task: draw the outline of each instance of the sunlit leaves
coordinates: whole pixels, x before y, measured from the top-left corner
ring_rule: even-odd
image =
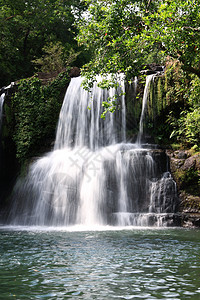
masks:
[[[148,31],[143,31],[142,36],[143,40],[152,40],[154,44],[155,42],[160,44],[162,49],[165,53],[165,54],[177,59],[182,63],[184,69],[190,72],[195,72],[200,75],[200,70],[198,64],[200,58],[199,53],[196,49],[199,48],[200,42],[200,30],[199,6],[196,1],[178,1],[168,1],[160,6],[157,12],[144,18],[145,23],[148,28]],[[150,43],[149,45],[148,45],[151,50]]]
[[[128,77],[132,76],[145,64],[145,60],[149,62],[150,52],[157,52],[161,64],[164,55],[173,57],[177,59],[182,63],[184,68],[191,72],[198,69],[200,36],[200,27],[199,6],[198,1],[171,1],[133,1],[119,0],[114,2],[101,0],[97,1],[89,0],[89,5],[90,17],[80,25],[79,42],[83,42],[87,46],[93,51],[95,64],[95,68],[99,73],[109,71],[125,71]],[[130,66],[135,67],[130,70]]]

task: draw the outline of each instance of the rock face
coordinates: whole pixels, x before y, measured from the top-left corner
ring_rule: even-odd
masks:
[[[11,98],[13,94],[17,88],[16,84],[13,83],[5,89],[6,93],[6,97],[4,103],[4,104],[1,133],[0,140],[0,197],[0,209],[4,205],[4,201],[9,195],[14,183],[18,169],[18,164],[16,160],[16,150],[14,142],[12,136],[12,132],[15,125],[13,121],[13,114],[11,102]]]
[[[182,214],[182,226],[196,226],[200,227],[200,153],[194,154],[196,155],[191,155],[189,151],[181,151],[183,150],[173,152],[173,151],[168,150],[167,153],[170,159],[170,166],[172,174],[177,184],[179,194],[180,202],[180,211]]]
[[[81,72],[79,68],[77,67],[72,67],[69,73],[69,75],[71,78],[80,76],[81,74]]]

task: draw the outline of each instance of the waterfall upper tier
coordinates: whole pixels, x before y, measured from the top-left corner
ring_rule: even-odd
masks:
[[[81,77],[72,78],[66,93],[60,115],[58,125],[55,145],[55,149],[60,149],[66,146],[69,147],[81,147],[85,146],[91,149],[96,150],[103,146],[114,144],[118,142],[125,141],[126,134],[125,101],[124,95],[125,89],[123,75],[118,75],[116,80],[117,88],[103,89],[98,87],[98,83],[103,79],[99,76],[97,77],[91,92],[86,91],[82,86],[83,80],[85,80]],[[103,101],[111,101],[118,96],[115,100],[117,103],[117,108],[115,113],[107,113],[105,120],[101,118],[104,109],[102,105]]]

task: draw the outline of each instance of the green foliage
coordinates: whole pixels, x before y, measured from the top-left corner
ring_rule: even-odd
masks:
[[[57,42],[60,43],[65,50],[65,52],[69,54],[71,48],[73,48],[76,54],[79,50],[75,38],[77,31],[75,24],[75,21],[79,19],[81,14],[85,8],[83,1],[75,0],[60,1],[50,0],[17,0],[13,2],[13,0],[0,0],[0,25],[1,29],[0,34],[0,67],[1,71],[0,78],[0,86],[8,84],[13,81],[28,77],[34,74],[34,65],[31,60],[40,58],[42,54],[42,48],[50,43],[56,44]],[[82,64],[81,60],[86,59],[82,56],[77,63]]]
[[[71,65],[76,59],[80,52],[75,53],[75,52],[72,48],[68,51],[65,51],[64,47],[62,46],[61,42],[50,42],[50,43],[44,46],[42,50],[45,54],[40,58],[31,61],[40,67],[38,69],[42,72],[47,73],[58,72],[62,72],[64,68]]]
[[[189,148],[194,147],[198,150],[200,147],[200,102],[199,103],[200,95],[200,79],[194,75],[187,76],[189,75],[183,71],[178,61],[168,61],[164,81],[161,77],[155,80],[154,88],[156,91],[153,96],[154,102],[153,116],[149,122],[154,122],[153,134],[158,142],[172,144],[178,144],[183,147]]]
[[[190,93],[189,97],[189,101],[190,105],[196,108],[199,108],[200,106],[200,78],[196,77],[198,76],[193,76],[193,80],[191,82]]]
[[[150,51],[156,47],[165,57],[168,55],[173,58],[178,60],[181,64],[181,67],[188,72],[196,74],[200,77],[200,67],[199,63],[200,55],[199,48],[200,50],[200,29],[199,24],[200,24],[199,1],[190,0],[186,1],[177,0],[175,1],[170,0],[165,2],[161,1],[157,11],[151,14],[147,14],[143,19],[145,25],[147,30],[142,30],[141,39],[145,42],[149,42],[145,45]]]
[[[64,64],[63,54],[64,48],[60,42],[53,43],[51,41],[49,44],[44,46],[42,50],[46,53],[40,58],[33,60],[32,62],[39,66],[39,70],[42,72],[50,73],[55,71],[60,72],[64,69],[65,65]]]
[[[184,125],[185,130],[184,134],[185,138],[185,142],[186,141],[191,145],[195,145],[199,147],[200,150],[200,109],[198,108],[199,109],[195,109],[192,111],[187,113],[186,116],[180,119],[181,124],[182,128]]]
[[[92,53],[90,61],[82,69],[82,74],[86,76],[90,82],[95,79],[95,74],[116,74],[118,71],[124,73],[128,81],[138,75],[141,70],[145,68],[147,63],[158,63],[163,64],[167,61],[173,59],[182,70],[178,74],[184,79],[176,78],[176,102],[183,102],[188,96],[183,94],[186,90],[187,84],[185,85],[185,71],[189,74],[195,74],[200,77],[200,66],[199,62],[200,58],[200,18],[198,1],[193,0],[183,1],[179,0],[175,1],[158,1],[119,0],[115,1],[105,0],[86,0],[88,7],[87,15],[79,21],[79,34],[77,39],[80,45],[82,45]],[[173,103],[174,83],[166,82],[165,88],[167,92],[165,103],[170,106],[169,100]],[[159,101],[160,107],[157,106],[158,114],[166,104]],[[181,108],[185,106],[181,104]]]
[[[38,154],[40,148],[44,145],[46,140],[54,138],[55,130],[62,102],[63,92],[66,88],[69,79],[66,73],[61,73],[56,80],[43,87],[41,81],[35,77],[25,80],[21,80],[17,90],[12,101],[12,106],[14,111],[15,129],[13,136],[16,145],[17,157],[21,162],[30,157]]]
[[[189,147],[199,147],[199,134],[200,64],[200,23],[199,0],[176,1],[118,0],[114,1],[108,0],[70,0],[66,1],[42,0],[15,0],[0,0],[0,24],[1,28],[0,61],[1,74],[0,79],[3,85],[17,79],[28,76],[34,72],[33,60],[39,64],[44,72],[61,71],[64,65],[69,65],[75,60],[81,66],[90,51],[90,60],[82,69],[82,75],[86,76],[85,89],[90,90],[96,75],[115,74],[123,72],[129,81],[150,63],[167,63],[167,68],[164,86],[163,81],[159,80],[156,89],[151,91],[151,98],[149,106],[149,118],[148,127],[151,134],[153,131],[159,141],[167,141],[171,135],[171,143],[180,143]],[[22,84],[24,91],[20,93],[20,88],[16,100],[16,124],[15,139],[18,150],[18,158],[27,157],[27,149],[32,149],[32,140],[36,141],[37,132],[41,137],[42,125],[46,131],[44,118],[51,119],[51,105],[56,107],[53,94],[48,93],[39,83],[30,81],[32,88],[28,91],[28,85]],[[105,118],[106,112],[112,112],[118,108],[115,94],[114,98],[103,102],[105,111],[101,118]],[[114,79],[110,81],[104,81],[100,84],[102,88],[113,87]],[[78,57],[80,47],[85,50]],[[40,109],[44,114],[43,119],[39,113]],[[35,114],[38,124],[32,119]],[[88,7],[87,13],[82,14],[86,7]],[[79,36],[75,24],[78,24]],[[35,111],[32,107],[38,103]],[[24,108],[26,112],[23,117]],[[27,143],[27,148],[23,146]]]
[[[156,62],[161,63],[169,56],[177,60],[181,63],[181,67],[188,72],[196,74],[200,77],[200,67],[199,63],[200,57],[199,51],[200,47],[200,18],[198,1],[191,0],[185,1],[157,1],[119,0],[115,1],[105,0],[86,0],[89,6],[87,16],[79,22],[79,29],[78,42],[91,50],[93,54],[90,63],[83,68],[83,72],[87,74],[98,73],[109,73],[124,72],[128,80],[139,72],[148,63]]]
[[[83,69],[83,73],[87,75],[94,73],[98,74],[115,73],[119,71],[124,72],[129,77],[130,77],[141,68],[141,56],[139,52],[134,50],[135,43],[133,41],[134,36],[137,36],[140,25],[139,26],[141,18],[136,12],[138,1],[128,1],[124,0],[112,2],[113,1],[95,1],[91,0],[87,2],[89,6],[87,17],[80,22],[79,25],[80,32],[78,38],[79,44],[83,45],[92,51],[93,55],[89,64],[86,65]],[[138,59],[136,61],[136,55]]]
[[[180,142],[183,144],[191,146],[195,146],[199,148],[200,150],[200,110],[195,108],[192,112],[182,111],[180,118],[176,121],[176,126],[171,135],[170,138],[174,137]],[[173,125],[173,122],[170,123]]]

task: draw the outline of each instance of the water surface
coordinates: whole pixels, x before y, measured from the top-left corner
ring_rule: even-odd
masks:
[[[111,299],[200,299],[200,231],[192,229],[160,229],[136,228],[120,230],[112,229],[92,231],[71,230],[64,228],[44,228],[0,227],[0,299]]]

